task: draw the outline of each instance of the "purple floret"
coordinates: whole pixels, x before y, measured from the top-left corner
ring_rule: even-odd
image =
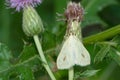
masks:
[[[31,6],[35,7],[43,1],[41,0],[6,0],[9,7],[10,5],[10,8],[16,8],[16,11],[19,11],[25,7],[30,5]]]

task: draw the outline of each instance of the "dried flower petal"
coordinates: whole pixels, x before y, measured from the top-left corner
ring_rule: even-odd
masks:
[[[83,8],[80,4],[79,2],[78,4],[74,2],[69,2],[67,6],[67,8],[65,12],[65,16],[67,21],[71,21],[69,20],[73,21],[76,20],[80,22],[81,20],[82,22],[84,12]]]
[[[19,11],[25,7],[30,5],[31,6],[36,7],[40,2],[41,4],[42,0],[6,0],[7,4],[10,8],[16,8],[16,11]]]

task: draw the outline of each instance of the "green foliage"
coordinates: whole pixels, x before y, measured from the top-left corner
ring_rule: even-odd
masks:
[[[104,46],[101,46],[101,48],[96,55],[94,59],[94,62],[97,63],[98,63],[104,59],[105,57],[105,56],[109,55],[107,56],[111,57],[116,61],[119,62],[119,59],[120,55],[117,54],[119,54],[119,50],[120,42],[119,43],[120,39],[120,36],[118,35],[114,37],[111,41],[107,42],[102,42],[100,43]],[[117,51],[117,49],[118,49],[118,50]],[[118,58],[118,61],[117,60]],[[118,63],[118,64],[119,64],[120,63]]]
[[[117,50],[113,48],[111,48],[111,50],[109,54],[110,57],[117,62],[118,65],[120,65],[120,52]]]
[[[75,79],[80,78],[90,77],[94,75],[101,70],[87,70],[85,71],[81,73],[82,72],[77,72],[75,75]]]
[[[7,46],[3,45],[5,44],[0,43],[0,71],[5,70],[7,68],[11,67],[13,65],[10,63],[10,59],[12,59],[12,55],[10,51]]]
[[[23,51],[22,51],[20,56],[18,58],[20,63],[21,62],[22,62],[36,55],[37,51],[36,50],[35,45],[31,44],[29,45],[24,45]]]
[[[15,60],[16,59],[12,59],[11,56],[9,49],[4,45],[2,43],[0,47],[2,49],[0,50],[1,56],[1,62],[0,67],[1,65],[0,70],[1,68],[0,73],[0,78],[4,80],[14,79],[17,80],[15,79],[20,80],[35,80],[33,72],[36,71],[36,70],[38,66],[38,70],[41,65],[40,66],[41,62],[38,56],[36,54],[35,56],[36,50],[33,46],[34,45],[31,45],[25,46],[22,52],[20,57],[18,59],[18,63],[16,60],[17,64],[11,64],[10,62],[10,58],[11,60]],[[16,61],[11,61],[14,62]],[[24,57],[23,55],[24,53]]]
[[[97,23],[105,25],[105,23],[100,17],[98,14],[98,12],[104,8],[105,7],[112,4],[115,4],[117,2],[114,0],[82,0],[82,3],[85,7],[85,14],[86,12],[84,20],[83,25],[84,26],[91,24],[96,24]]]
[[[85,31],[84,35],[88,34],[93,36],[88,36],[84,38],[83,37],[83,42],[88,50],[89,50],[92,60],[91,61],[91,65],[85,68],[81,67],[76,68],[75,75],[75,79],[79,79],[87,78],[87,80],[119,80],[120,78],[119,74],[120,74],[120,38],[119,33],[120,35],[120,2],[117,0],[81,0],[81,5],[85,8],[85,12],[84,19],[81,24],[83,25],[81,25],[84,29],[81,31]],[[50,80],[49,76],[45,70],[42,65],[43,64],[39,56],[35,45],[34,44],[33,40],[30,38],[26,37],[22,30],[22,10],[19,14],[17,11],[16,13],[14,9],[6,9],[5,2],[5,0],[1,0],[0,5],[0,80]],[[64,21],[56,21],[56,17],[59,17],[55,14],[58,13],[63,14],[66,7],[67,3],[70,0],[43,0],[43,3],[39,6],[36,9],[40,16],[43,22],[43,24],[45,28],[45,32],[39,35],[40,41],[41,39],[42,47],[49,65],[51,69],[54,73],[57,79],[58,80],[68,80],[67,70],[58,70],[56,66],[56,59],[58,54],[60,50],[64,36],[66,28],[66,25]],[[65,18],[63,16],[58,18],[60,19]],[[102,31],[100,33],[96,30]],[[79,1],[77,0],[71,0],[74,1]],[[91,33],[91,29],[93,30]],[[112,74],[114,71],[114,75]],[[97,31],[96,33],[93,32]],[[93,45],[97,45],[97,48],[96,46]],[[95,46],[95,50],[94,49]]]
[[[109,51],[110,49],[110,45],[103,45],[102,47],[98,52],[95,57],[94,62],[97,63],[103,60],[103,59]]]

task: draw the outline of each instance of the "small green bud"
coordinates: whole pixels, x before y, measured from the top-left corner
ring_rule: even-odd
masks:
[[[28,6],[24,8],[23,17],[23,29],[24,33],[28,36],[32,36],[40,34],[39,33],[44,31],[43,25],[40,17],[36,11],[32,6]]]

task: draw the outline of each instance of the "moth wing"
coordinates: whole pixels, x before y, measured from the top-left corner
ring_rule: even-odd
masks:
[[[73,41],[71,37],[69,37],[64,43],[59,55],[58,56],[57,61],[57,65],[58,69],[67,69],[73,66],[74,65],[75,65],[73,56],[72,52],[73,52],[72,48],[73,50],[72,45],[73,47],[72,42]]]
[[[65,42],[57,59],[57,65],[58,69],[67,69],[75,65],[76,63],[76,65],[85,66],[90,64],[90,57],[89,53],[80,40],[75,36],[72,35],[70,36],[69,37]]]
[[[75,36],[74,37],[74,45],[76,46],[75,49],[76,47],[75,54],[75,59],[76,57],[75,62],[76,65],[85,66],[90,64],[90,57],[89,53],[80,40]]]

